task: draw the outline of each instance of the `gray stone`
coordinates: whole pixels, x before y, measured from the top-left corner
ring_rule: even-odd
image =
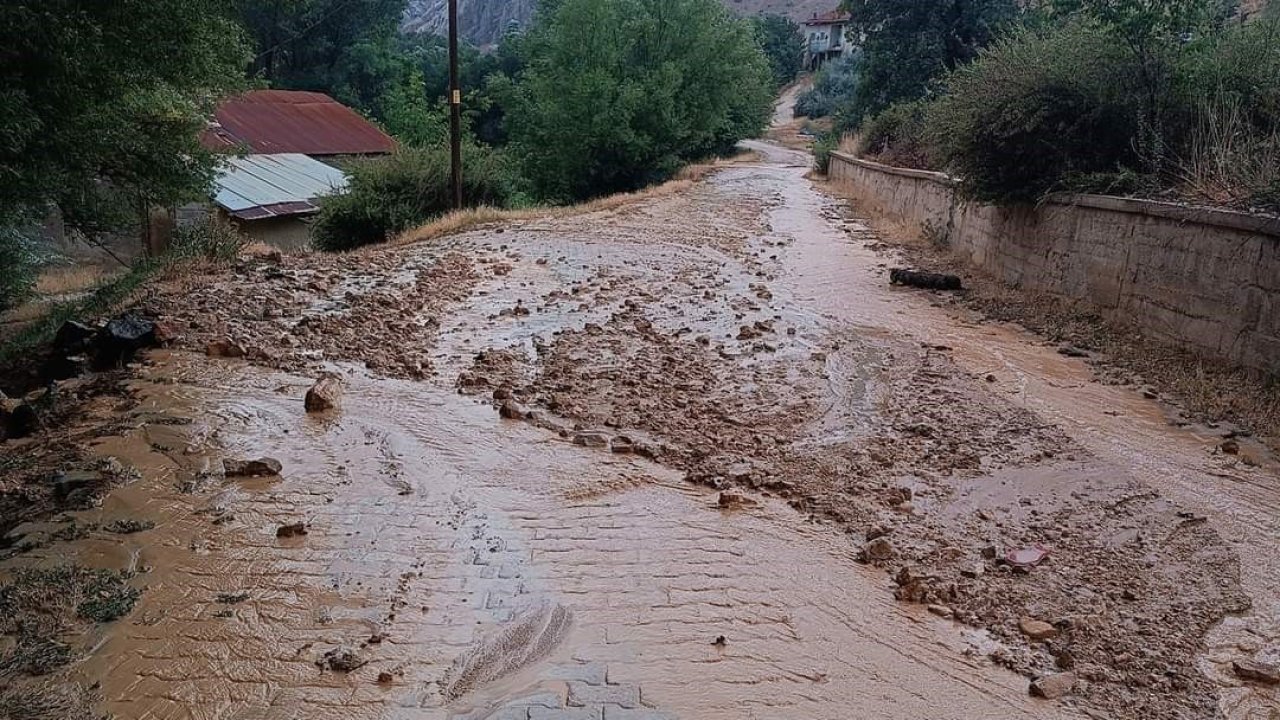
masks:
[[[568,694],[567,705],[571,707],[580,707],[601,704],[611,704],[626,708],[640,708],[640,690],[638,686],[628,685],[593,685],[572,680],[568,684]]]
[[[549,677],[556,680],[575,681],[598,685],[605,685],[607,676],[607,666],[603,663],[593,662],[557,666],[551,670]]]
[[[604,710],[604,720],[675,720],[675,715],[648,708],[625,708],[609,705],[605,705]]]
[[[529,720],[602,720],[602,707],[582,707],[558,709],[529,707]]]

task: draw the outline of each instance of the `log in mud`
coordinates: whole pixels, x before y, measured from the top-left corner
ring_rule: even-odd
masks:
[[[1280,490],[1274,461],[1251,439],[1229,456],[1207,432],[1170,427],[1161,406],[1132,390],[1095,383],[1085,364],[1024,333],[934,307],[929,294],[895,292],[886,275],[897,258],[866,225],[808,182],[805,155],[756,142],[757,162],[722,170],[688,190],[600,212],[493,226],[432,242],[331,257],[248,258],[220,273],[171,281],[144,304],[182,338],[136,367],[118,424],[97,434],[91,451],[139,471],[96,506],[14,531],[28,541],[6,570],[76,564],[120,571],[141,594],[122,620],[64,628],[59,638],[75,661],[57,677],[97,688],[99,708],[117,718],[842,718],[1263,717],[1280,699],[1265,673],[1280,653]],[[272,472],[226,477],[225,461],[273,459]],[[308,414],[306,396],[322,377],[336,400]],[[73,519],[82,530],[44,542]]]

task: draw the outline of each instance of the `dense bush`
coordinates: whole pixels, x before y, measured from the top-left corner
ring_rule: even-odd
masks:
[[[549,201],[569,201],[634,189],[670,177],[684,162],[731,150],[739,140],[759,134],[767,122],[773,104],[773,85],[768,65],[747,21],[735,18],[718,0],[562,0],[544,4],[522,44],[528,65],[509,91],[507,119],[509,135],[539,198]]]
[[[351,167],[348,192],[323,199],[320,212],[313,226],[313,238],[317,248],[337,252],[384,241],[395,235],[451,210],[450,159],[447,147],[421,149],[405,149],[388,158],[364,160]],[[513,164],[502,153],[480,146],[464,147],[464,199],[469,206],[506,206],[518,201],[521,190]]]
[[[922,101],[896,103],[864,123],[861,130],[858,150],[860,154],[871,157],[882,163],[913,168],[929,168],[931,163],[929,146],[925,139],[925,121],[927,104]]]
[[[813,86],[798,97],[794,112],[797,117],[821,118],[833,115],[852,104],[858,89],[861,69],[860,54],[843,56],[827,64],[815,74]]]
[[[1143,166],[1134,143],[1144,120],[1138,69],[1125,44],[1094,22],[1074,18],[1061,27],[1022,30],[998,42],[971,64],[960,68],[948,77],[945,94],[927,109],[927,137],[942,165],[959,176],[965,189],[975,198],[992,201],[1029,201],[1081,179]]]
[[[1218,33],[1191,47],[1181,60],[1178,70],[1180,99],[1187,119],[1183,119],[1184,134],[1176,140],[1178,178],[1182,190],[1194,199],[1220,205],[1280,212],[1280,17],[1273,16]]]

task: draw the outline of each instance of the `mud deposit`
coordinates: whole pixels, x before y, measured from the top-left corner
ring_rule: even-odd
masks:
[[[896,259],[864,225],[805,181],[805,156],[759,143],[760,163],[725,169],[687,191],[596,214],[509,224],[422,245],[330,258],[250,258],[228,271],[157,290],[146,302],[182,335],[178,351],[153,353],[132,382],[133,401],[91,450],[139,470],[142,479],[114,490],[100,506],[67,515],[91,530],[29,548],[8,562],[9,569],[65,563],[125,571],[142,596],[124,620],[69,630],[62,637],[79,661],[64,676],[99,688],[103,709],[120,719],[679,718],[1225,718],[1273,720],[1279,700],[1264,671],[1280,659],[1276,466],[1236,466],[1196,433],[1168,426],[1157,403],[1092,380],[1085,365],[1006,327],[955,318],[923,292],[889,287],[887,269]],[[341,409],[305,414],[303,397],[322,371],[342,380]],[[224,460],[278,459],[278,476],[224,478]],[[36,539],[51,528],[25,526],[17,534]]]

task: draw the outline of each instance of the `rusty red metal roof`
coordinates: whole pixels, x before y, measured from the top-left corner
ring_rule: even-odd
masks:
[[[851,21],[851,13],[844,11],[835,10],[821,14],[816,14],[804,23],[806,25],[822,25],[844,23]]]
[[[354,111],[322,93],[273,90],[260,90],[246,93],[224,101],[216,111],[214,121],[202,136],[202,145],[213,150],[230,150],[244,148],[255,154],[295,153],[316,156],[382,154],[393,152],[396,147],[395,141],[380,129]]]

